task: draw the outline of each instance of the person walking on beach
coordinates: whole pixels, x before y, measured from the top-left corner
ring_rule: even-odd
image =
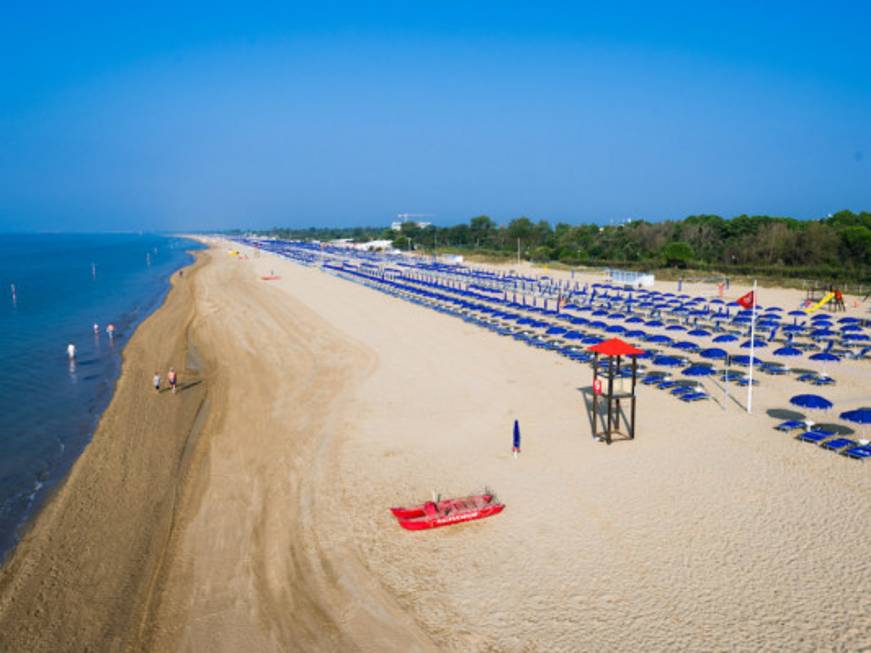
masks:
[[[76,356],[76,348],[74,344],[73,343],[69,343],[67,347],[67,351],[68,357],[70,360],[74,360]]]
[[[153,384],[155,389],[159,394],[160,388],[161,378],[159,372],[155,371],[153,379]]]
[[[175,394],[177,386],[177,375],[174,368],[171,367],[167,375],[167,380],[172,390],[172,393]]]

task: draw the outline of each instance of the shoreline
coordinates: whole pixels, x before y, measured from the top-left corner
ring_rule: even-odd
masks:
[[[64,423],[57,425],[59,452],[47,460],[45,468],[35,473],[27,507],[20,512],[15,512],[16,520],[4,534],[0,548],[0,569],[12,555],[18,543],[31,529],[36,518],[62,487],[76,462],[91,442],[103,416],[113,398],[121,375],[125,350],[132,336],[142,323],[163,305],[172,287],[172,280],[179,269],[193,265],[196,259],[196,241],[187,238],[186,247],[179,248],[185,257],[159,277],[157,285],[136,296],[136,302],[130,302],[112,315],[119,331],[114,341],[101,342],[91,351],[80,352],[85,358],[84,365],[97,365],[88,369],[88,375],[80,385],[92,387],[91,395],[76,405],[74,410],[65,413]],[[91,333],[76,334],[89,339]],[[71,366],[70,375],[76,373]],[[176,249],[171,242],[170,250]]]
[[[144,606],[146,589],[170,527],[179,478],[173,478],[168,464],[182,450],[205,400],[207,368],[198,371],[187,369],[193,281],[204,264],[202,254],[195,252],[195,262],[179,269],[189,272],[182,277],[173,272],[169,289],[160,305],[138,325],[123,349],[121,367],[111,400],[100,417],[91,440],[27,526],[0,571],[0,648],[7,650],[62,650],[73,632],[81,648],[124,648]],[[155,367],[163,371],[173,364],[180,370],[181,396],[155,396],[149,380]]]

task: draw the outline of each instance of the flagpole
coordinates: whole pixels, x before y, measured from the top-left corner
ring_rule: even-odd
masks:
[[[751,293],[752,302],[751,329],[750,363],[748,388],[747,409],[748,414],[752,414],[752,400],[753,378],[753,372],[755,361],[754,355],[755,347],[755,326],[757,307],[757,283],[754,278],[752,294]]]

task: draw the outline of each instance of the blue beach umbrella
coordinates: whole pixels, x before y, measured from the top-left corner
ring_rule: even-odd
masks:
[[[800,317],[805,317],[808,315],[804,312],[806,311],[798,310],[793,310],[788,313],[789,316]]]
[[[705,365],[693,365],[681,371],[683,375],[696,377],[709,376],[716,374],[716,371],[712,367]]]
[[[828,352],[820,352],[809,356],[809,359],[814,361],[829,362],[840,362],[841,358],[835,355]]]
[[[560,326],[552,326],[546,330],[546,335],[560,335],[565,334],[569,331],[565,328]]]
[[[857,341],[866,341],[871,340],[871,337],[863,333],[848,333],[842,336],[842,340]]]
[[[696,328],[687,332],[687,335],[697,337],[705,337],[710,335],[710,332],[703,329]]]
[[[712,360],[722,360],[726,358],[728,354],[725,349],[715,348],[710,348],[706,349],[703,349],[699,354],[701,357]]]
[[[789,400],[791,404],[807,409],[818,410],[827,410],[833,408],[833,403],[825,398],[818,395],[809,394],[795,395]]]
[[[737,336],[733,334],[721,334],[712,339],[714,343],[720,343],[733,342],[738,340]]]
[[[671,346],[676,349],[686,351],[693,351],[698,349],[698,344],[688,341],[681,341],[674,343],[673,342]]]
[[[667,336],[659,334],[655,334],[647,337],[647,341],[652,343],[661,344],[668,344],[672,342],[671,338]]]
[[[683,364],[683,360],[679,358],[674,356],[661,355],[654,357],[651,361],[653,365],[669,367],[674,367],[679,366]]]
[[[749,349],[752,345],[755,348],[763,348],[768,346],[767,341],[759,338],[755,338],[752,342],[749,340],[741,344],[741,348],[745,348]]]
[[[734,355],[731,360],[734,364],[745,366],[749,366],[751,358],[749,355]],[[759,365],[761,362],[759,358],[754,356],[753,361],[753,365]]]
[[[790,357],[795,357],[800,356],[803,354],[802,350],[795,347],[789,346],[784,346],[773,351],[772,353],[777,356]]]
[[[621,325],[609,325],[605,330],[606,332],[611,333],[626,333],[626,328]]]
[[[871,424],[871,408],[864,407],[862,408],[856,409],[844,412],[839,415],[840,419],[860,424]]]

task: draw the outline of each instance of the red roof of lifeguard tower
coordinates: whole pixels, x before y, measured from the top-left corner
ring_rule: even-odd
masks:
[[[599,343],[586,348],[590,351],[609,356],[625,356],[640,355],[644,353],[643,351],[634,347],[618,338],[614,338]]]

